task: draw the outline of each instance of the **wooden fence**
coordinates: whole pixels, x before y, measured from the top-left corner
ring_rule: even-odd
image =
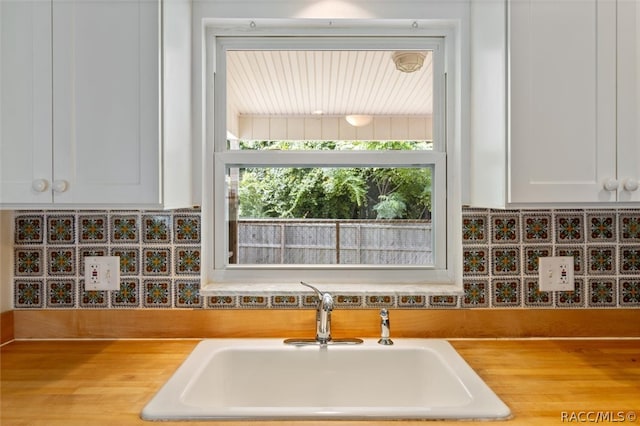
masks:
[[[377,220],[367,221],[345,220],[299,220],[275,219],[271,220],[238,220],[238,242],[239,264],[354,264],[387,265],[429,265],[433,264],[432,249],[432,229],[430,221],[405,221],[401,220],[383,221]]]

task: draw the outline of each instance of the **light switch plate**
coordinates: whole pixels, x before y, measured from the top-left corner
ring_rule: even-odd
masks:
[[[120,260],[119,256],[88,256],[84,258],[85,266],[85,290],[89,291],[104,290],[120,290]]]
[[[539,289],[542,291],[575,291],[574,276],[574,258],[571,256],[558,256],[554,257],[539,257]]]

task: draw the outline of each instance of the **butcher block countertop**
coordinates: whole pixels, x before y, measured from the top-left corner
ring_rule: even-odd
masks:
[[[1,405],[0,424],[4,426],[37,425],[55,426],[92,425],[153,425],[139,418],[139,412],[194,348],[199,340],[166,339],[162,340],[81,340],[13,341],[1,347]],[[477,424],[547,425],[573,423],[609,423],[640,424],[636,416],[640,414],[640,339],[495,340],[487,339],[449,341],[495,392],[511,409],[513,416],[510,420],[490,422],[482,421]],[[424,425],[423,421],[278,421],[265,423],[273,425],[316,425],[325,424],[348,425]],[[188,425],[211,424],[239,426],[261,423],[256,421],[221,421],[217,422],[163,422],[154,424],[171,425]],[[475,422],[442,421],[434,424],[476,424]]]

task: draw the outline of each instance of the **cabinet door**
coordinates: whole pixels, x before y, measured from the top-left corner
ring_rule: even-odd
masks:
[[[604,180],[616,178],[616,3],[610,0],[512,0],[510,4],[510,124],[510,203],[545,202],[550,203],[616,201],[617,192],[603,189]]]
[[[619,0],[618,5],[618,157],[619,201],[623,202],[634,201],[640,201],[640,190],[637,185],[640,178],[640,1],[634,0]]]
[[[159,90],[159,2],[144,0],[111,1],[107,0],[53,0],[53,112],[54,180],[60,184],[59,192],[55,193],[55,203],[73,203],[158,204],[159,200],[160,173]]]
[[[47,2],[34,1],[2,0],[0,4],[0,203],[47,203],[52,201],[51,190],[52,167],[51,84],[51,4]]]

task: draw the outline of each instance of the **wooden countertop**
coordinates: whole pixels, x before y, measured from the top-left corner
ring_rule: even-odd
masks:
[[[154,423],[139,420],[139,412],[197,344],[199,340],[94,340],[84,341],[64,340],[60,341],[15,341],[1,347],[1,405],[0,424],[9,426],[34,425],[149,425]],[[539,425],[561,424],[573,419],[573,423],[587,423],[601,415],[622,424],[617,415],[630,416],[640,415],[640,339],[623,340],[451,340],[455,348],[512,410],[513,418],[504,422],[477,422],[484,425],[489,423]],[[280,425],[301,424],[305,425],[336,424],[344,425],[385,424],[399,424],[391,421],[326,421],[283,422],[268,422]],[[231,422],[162,422],[161,425],[180,425],[215,424],[233,426],[254,425],[256,421],[235,421]],[[402,421],[403,425],[423,425],[421,421]],[[640,420],[625,418],[625,424],[640,424]],[[456,421],[444,421],[437,424],[462,424]]]

